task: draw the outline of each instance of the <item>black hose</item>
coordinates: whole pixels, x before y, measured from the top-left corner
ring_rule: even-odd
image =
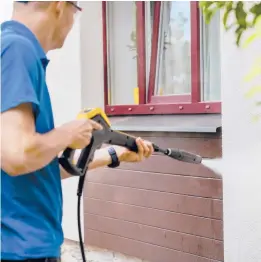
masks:
[[[82,237],[81,220],[81,196],[78,196],[77,212],[78,228],[79,237],[80,243],[80,248],[83,261],[84,262],[86,262],[85,252],[84,247],[84,245]]]
[[[84,262],[86,262],[86,259],[84,245],[82,236],[81,219],[81,198],[84,184],[86,173],[85,175],[80,177],[79,179],[77,195],[78,196],[77,211],[78,230],[79,237],[79,241],[81,253],[83,261]]]

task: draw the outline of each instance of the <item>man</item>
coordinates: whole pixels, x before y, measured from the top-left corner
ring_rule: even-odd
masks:
[[[61,226],[62,218],[62,202],[61,179],[71,177],[59,165],[57,156],[66,148],[82,149],[89,144],[93,131],[102,128],[96,122],[89,120],[75,120],[56,128],[54,126],[52,109],[48,91],[45,80],[45,74],[48,63],[46,53],[50,50],[61,48],[73,24],[75,15],[82,10],[75,1],[57,2],[53,1],[45,2],[23,2],[14,2],[14,11],[12,20],[1,24],[1,39],[2,43],[1,56],[2,63],[1,76],[2,95],[1,108],[1,179],[2,216],[1,227],[1,261],[24,261],[51,262],[60,261],[60,248],[63,241],[63,234]],[[93,161],[90,165],[90,169],[108,165],[115,168],[121,161],[130,162],[142,161],[143,157],[148,157],[154,152],[151,144],[138,138],[137,142],[139,153],[133,153],[122,147],[103,148],[97,151]],[[112,158],[113,152],[117,157]]]

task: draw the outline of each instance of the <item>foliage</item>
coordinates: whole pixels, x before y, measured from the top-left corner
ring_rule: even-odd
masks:
[[[200,6],[202,10],[205,17],[206,22],[209,23],[215,13],[219,10],[223,10],[224,12],[223,19],[223,23],[226,30],[230,30],[234,28],[236,36],[236,42],[239,47],[242,34],[251,28],[254,28],[257,22],[261,15],[261,2],[253,1],[252,2],[248,1],[200,1]],[[235,19],[234,18],[231,22],[229,18],[234,15]]]
[[[234,31],[236,38],[236,43],[238,47],[246,48],[256,40],[261,40],[261,2],[253,1],[252,2],[248,1],[200,1],[200,7],[202,10],[206,23],[210,22],[212,18],[218,10],[223,10],[223,25],[226,30],[230,30],[234,29]],[[258,57],[250,71],[246,76],[244,80],[247,82],[253,81],[256,77],[261,75],[261,57]],[[261,85],[253,85],[245,94],[246,98],[255,98],[253,97],[261,93]],[[249,30],[254,32],[249,36],[242,43],[242,36]],[[254,120],[261,119],[261,115],[260,113],[254,116]],[[257,101],[254,105],[261,107],[261,101]]]

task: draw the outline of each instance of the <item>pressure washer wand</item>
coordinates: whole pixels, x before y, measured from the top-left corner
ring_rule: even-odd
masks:
[[[202,157],[198,155],[182,150],[178,149],[173,149],[167,148],[169,149],[163,149],[158,146],[154,144],[153,145],[154,151],[157,152],[163,153],[165,155],[177,160],[189,163],[198,164],[200,164],[202,161]]]

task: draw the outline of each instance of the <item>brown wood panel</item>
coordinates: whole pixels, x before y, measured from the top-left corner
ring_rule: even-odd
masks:
[[[189,176],[205,177],[212,178],[221,179],[220,176],[215,173],[202,165],[197,165],[186,163],[180,161],[174,160],[168,157],[159,155],[154,155],[150,157],[150,158],[138,163],[121,163],[121,164],[117,169],[131,170],[151,172],[158,173],[173,174],[177,174]]]
[[[86,229],[85,234],[85,242],[89,245],[96,246],[123,253],[130,256],[134,256],[143,259],[145,259],[151,262],[219,262],[216,260],[210,259],[197,256],[191,254],[187,254],[183,252],[177,251],[171,249],[165,248],[150,244],[113,235],[93,230]]]
[[[89,182],[90,183],[86,183],[85,190],[85,197],[120,203],[129,204],[144,207],[146,207],[175,212],[194,215],[209,218],[222,219],[222,201],[208,198],[194,197],[182,195],[179,195],[171,193],[159,192],[148,190],[139,189],[116,186],[106,185],[93,183]]]
[[[120,219],[131,222],[139,223],[144,225],[148,225],[160,228],[199,236],[221,240],[223,239],[222,221],[218,220],[203,218],[194,216],[175,213],[171,212],[135,206],[117,203],[103,201],[95,199],[85,198],[84,205],[84,209],[85,213]]]
[[[115,169],[100,169],[89,172],[88,177],[88,181],[96,183],[123,186],[135,188],[153,190],[157,191],[174,193],[197,196],[206,197],[222,199],[222,180],[206,178],[191,177],[187,176],[171,175],[152,173],[135,171]]]
[[[169,138],[163,137],[149,137],[143,136],[142,138],[150,141],[163,148],[178,148],[192,152],[201,155],[202,157],[213,158],[221,157],[222,155],[222,141],[221,139],[201,138],[189,138],[191,137],[186,138],[174,137]]]
[[[131,256],[135,256],[153,262],[205,262],[224,261],[223,250],[222,193],[222,179],[214,173],[201,165],[194,165],[176,161],[156,153],[151,158],[140,163],[131,164],[123,163],[116,169],[101,169],[89,172],[84,194],[85,226],[85,237],[88,244],[117,251]],[[178,148],[193,152],[208,158],[216,158],[222,156],[221,133],[215,134],[156,132],[130,132],[134,136],[149,140],[164,148]]]
[[[129,222],[123,221],[117,219],[107,218],[95,215],[87,214],[86,213],[84,222],[86,226],[86,228],[90,229],[120,236],[156,245],[196,255],[203,257],[215,259],[219,260],[223,260],[223,242],[221,241],[208,239],[204,238],[161,229]]]

